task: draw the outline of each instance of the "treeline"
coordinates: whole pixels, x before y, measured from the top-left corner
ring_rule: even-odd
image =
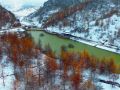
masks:
[[[103,89],[95,85],[95,78],[96,80],[98,74],[101,75],[105,75],[112,76],[113,81],[115,81],[118,76],[119,71],[120,69],[115,63],[113,58],[107,59],[103,58],[101,60],[93,56],[92,56],[85,50],[80,53],[70,52],[66,50],[62,45],[61,49],[61,53],[59,57],[57,57],[49,45],[46,45],[44,49],[35,45],[31,37],[31,36],[26,33],[18,33],[20,34],[14,33],[6,33],[0,36],[0,56],[7,55],[8,59],[7,60],[11,61],[14,65],[14,74],[16,79],[14,82],[14,89],[12,90],[19,90],[17,89],[24,90],[73,90],[101,90]],[[89,71],[87,79],[83,72],[86,72]]]
[[[48,73],[44,74],[49,77],[45,77],[45,81],[46,80],[49,82],[50,79],[51,86],[54,86],[56,82],[55,81],[58,76],[58,74],[61,79],[59,80],[62,81],[60,86],[64,87],[62,89],[58,88],[58,90],[67,90],[68,88],[66,88],[67,86],[69,87],[69,90],[103,90],[97,86],[96,85],[94,80],[97,79],[97,74],[100,75],[106,75],[110,77],[113,81],[111,82],[113,82],[119,78],[119,74],[117,73],[120,73],[120,67],[116,65],[113,58],[107,59],[106,58],[100,59],[95,57],[91,55],[85,50],[80,53],[70,52],[65,49],[63,45],[61,48],[61,53],[57,61],[56,56],[52,50],[48,44],[48,46],[46,52],[46,59],[45,63],[46,71]],[[86,73],[88,69],[90,72],[89,76],[88,76],[87,80],[84,80],[84,77],[87,77],[84,74],[85,71]],[[48,90],[52,90],[53,89],[52,87]],[[111,84],[113,87],[112,83]]]
[[[91,0],[86,0],[86,1],[77,5],[75,5],[71,7],[69,7],[65,9],[54,14],[45,21],[43,25],[43,28],[45,28],[51,25],[53,25],[58,22],[63,20],[67,17],[75,13],[75,12],[83,10],[86,6],[87,4],[91,2]]]
[[[12,61],[14,65],[14,69],[16,69],[17,66],[22,67],[26,65],[28,65],[32,62],[31,59],[36,57],[38,50],[33,41],[31,37],[31,36],[26,33],[25,34],[23,33],[4,33],[4,34],[0,36],[0,52],[1,56],[0,54],[1,58],[3,55],[6,55],[9,61],[10,59],[11,63]]]
[[[119,68],[115,63],[113,58],[108,59],[104,58],[103,59],[99,59],[95,57],[90,55],[85,49],[84,51],[78,54],[79,53],[75,53],[65,52],[63,51],[61,55],[61,60],[62,60],[64,64],[63,65],[65,64],[65,66],[70,66],[74,63],[78,64],[81,68],[82,70],[86,69],[90,69],[92,72],[96,72],[96,71],[100,73],[101,74],[107,74],[120,73],[118,72]],[[76,64],[75,66],[77,66]]]

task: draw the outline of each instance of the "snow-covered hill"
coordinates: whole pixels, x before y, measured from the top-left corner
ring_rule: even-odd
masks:
[[[24,17],[36,11],[37,8],[36,8],[30,7],[32,8],[26,8],[18,10],[14,12],[13,13],[18,17]]]
[[[21,24],[27,25],[31,25],[32,23],[33,22],[26,21],[25,17],[26,17],[31,14],[37,11],[39,7],[32,6],[28,7],[30,6],[27,7],[27,6],[23,7],[22,8],[18,10],[13,12],[18,19],[20,20]]]
[[[33,6],[39,6],[37,7],[42,6],[44,5],[42,4],[48,0],[0,0],[0,4],[8,10],[13,11],[19,10],[19,9],[23,7],[30,6],[30,5]]]
[[[48,2],[46,2],[42,8],[41,8],[36,12],[30,15],[29,15],[27,19],[29,19],[34,22],[38,22],[38,23],[42,24],[42,27],[45,27],[47,31],[54,32],[61,34],[68,34],[73,36],[74,37],[70,37],[75,40],[80,41],[81,39],[87,41],[94,42],[96,47],[98,44],[98,47],[103,46],[115,49],[115,52],[118,52],[120,49],[120,8],[120,2],[119,0],[113,1],[115,0],[82,0],[82,3],[81,0],[71,0],[60,2],[61,1],[48,0]],[[67,3],[68,2],[70,3]]]

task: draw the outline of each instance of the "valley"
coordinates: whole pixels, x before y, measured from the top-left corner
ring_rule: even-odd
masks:
[[[0,90],[120,90],[120,0],[40,0],[7,0],[2,3],[2,0],[0,0]]]
[[[70,51],[75,52],[80,52],[84,50],[87,50],[90,54],[95,56],[95,57],[103,59],[102,58],[110,59],[108,58],[114,58],[117,65],[120,65],[120,54],[119,54],[109,51],[98,48],[94,46],[92,46],[82,43],[68,39],[63,37],[59,37],[58,35],[48,33],[43,30],[29,30],[26,32],[30,33],[34,40],[38,45],[40,39],[43,48],[44,48],[46,47],[44,46],[49,44],[53,51],[58,55],[60,54],[61,47],[64,46]],[[69,46],[69,45],[73,46],[71,49]],[[42,35],[44,36],[41,36]]]

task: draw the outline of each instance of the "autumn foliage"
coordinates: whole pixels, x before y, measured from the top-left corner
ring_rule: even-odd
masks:
[[[71,78],[71,81],[74,88],[74,90],[79,90],[80,83],[82,82],[82,76],[78,73],[74,74]]]
[[[51,48],[50,45],[46,45],[42,53],[42,55],[40,49],[35,45],[32,39],[29,35],[21,33],[22,34],[12,33],[6,33],[0,36],[0,55],[5,54],[8,56],[8,60],[10,60],[14,65],[14,69],[17,81],[13,82],[16,83],[16,86],[14,86],[14,89],[16,89],[18,85],[18,81],[19,83],[21,79],[24,80],[27,89],[28,86],[34,90],[39,90],[40,87],[44,88],[43,90],[45,89],[47,83],[49,87],[49,90],[53,90],[54,87],[55,89],[55,79],[59,77],[64,88],[62,88],[62,90],[66,90],[66,88],[65,86],[69,84],[71,86],[72,90],[87,90],[90,88],[91,90],[95,90],[96,87],[92,81],[92,78],[94,78],[97,72],[99,74],[115,75],[119,71],[119,67],[115,65],[114,58],[107,58],[99,59],[94,56],[91,55],[87,50],[83,50],[83,51],[77,53],[68,51],[64,48],[62,46],[61,51],[61,52],[59,56],[57,56]],[[90,80],[84,81],[83,74],[84,70],[85,71],[88,70],[91,72]],[[42,56],[44,56],[45,57],[43,59]],[[41,66],[41,62],[43,62],[42,64]],[[34,60],[36,59],[37,61]]]
[[[20,66],[23,66],[24,64],[30,62],[27,60],[33,57],[35,57],[36,52],[37,52],[35,48],[36,48],[33,41],[32,42],[32,38],[28,36],[24,36],[24,35],[23,33],[20,37],[15,33],[6,33],[4,34],[0,37],[1,45],[4,44],[4,46],[1,46],[5,48],[4,49],[3,51],[8,55],[8,59],[9,57],[11,61],[12,60],[13,63]]]

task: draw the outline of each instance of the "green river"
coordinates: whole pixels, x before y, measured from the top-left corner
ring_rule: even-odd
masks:
[[[105,58],[103,57],[107,58],[111,58],[111,57],[115,59],[115,63],[118,65],[120,65],[120,54],[118,54],[108,51],[101,49],[88,45],[78,42],[68,39],[59,37],[60,36],[50,34],[45,32],[45,31],[40,30],[38,31],[31,31],[33,30],[27,32],[30,33],[32,36],[36,44],[40,41],[39,40],[41,41],[43,47],[48,44],[50,45],[53,51],[55,51],[56,54],[59,54],[60,52],[61,46],[63,46],[63,45],[67,47],[68,47],[68,49],[69,51],[80,52],[84,50],[87,50],[90,54],[95,56],[99,58]],[[69,48],[68,45],[70,45],[70,44],[74,46],[74,48]]]

